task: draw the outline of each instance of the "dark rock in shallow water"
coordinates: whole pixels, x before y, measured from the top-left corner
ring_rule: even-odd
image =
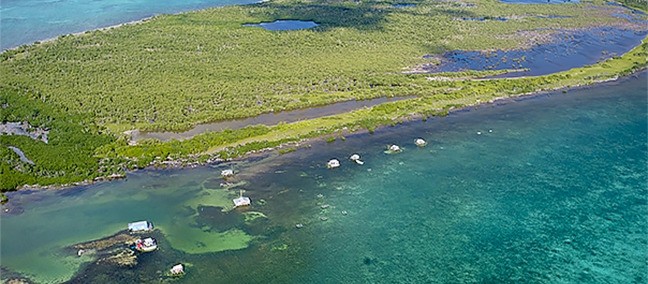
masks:
[[[128,247],[131,244],[140,237],[123,232],[101,239],[77,244],[70,247],[79,256],[86,254],[95,254],[97,258],[96,259],[95,264],[105,264],[128,267],[132,267],[138,264],[136,253]]]
[[[7,269],[4,267],[0,266],[0,275],[2,275],[4,280],[5,279],[3,283],[12,284],[29,284],[34,283],[25,277],[21,274]]]
[[[157,283],[169,281],[168,277],[159,273],[161,271],[167,271],[170,263],[176,263],[182,260],[183,254],[172,249],[166,240],[164,236],[158,229],[145,235],[134,234],[132,235],[123,231],[111,236],[97,240],[82,243],[69,247],[70,253],[77,253],[77,251],[71,251],[85,248],[88,253],[96,253],[96,260],[82,267],[80,271],[71,279],[65,283]],[[134,252],[128,247],[131,241],[145,237],[154,237],[160,247],[157,251],[150,253],[140,253]]]
[[[24,208],[20,206],[14,205],[7,205],[7,204],[2,206],[2,214],[6,214],[17,215],[24,213]]]
[[[124,232],[119,233],[105,238],[90,241],[73,245],[72,248],[76,250],[82,249],[85,250],[95,250],[99,252],[102,251],[117,247],[126,247],[127,243],[131,243],[139,237],[128,234]]]
[[[375,260],[369,257],[365,257],[363,260],[363,263],[366,265],[371,265]]]
[[[9,279],[4,283],[9,284],[27,284],[34,283],[27,279],[21,278],[11,278],[13,279]]]
[[[113,264],[119,266],[128,267],[132,267],[136,266],[138,262],[137,257],[133,251],[129,249],[121,249],[107,257],[97,260],[97,264],[104,262],[105,263]]]
[[[244,220],[245,220],[244,215],[239,212],[235,210],[231,211],[223,211],[223,207],[213,206],[199,206],[198,209],[199,216],[196,219],[196,221],[201,227],[206,226],[214,230],[219,231],[226,231],[235,228],[241,227],[245,225]]]

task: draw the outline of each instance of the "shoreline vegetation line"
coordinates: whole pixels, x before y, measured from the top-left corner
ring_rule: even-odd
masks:
[[[593,64],[547,75],[510,78],[483,78],[506,70],[474,71],[436,74],[407,74],[392,72],[395,66],[415,66],[423,63],[420,57],[401,61],[412,54],[421,54],[423,49],[396,41],[384,43],[382,17],[365,24],[366,18],[353,18],[368,11],[376,12],[380,4],[369,3],[340,7],[333,5],[321,10],[286,0],[239,6],[222,7],[146,19],[93,31],[77,36],[63,36],[45,44],[37,44],[4,51],[0,57],[0,102],[3,122],[27,122],[36,128],[49,129],[47,145],[28,136],[0,135],[0,181],[1,192],[20,189],[61,188],[126,177],[126,172],[147,167],[188,167],[240,158],[272,148],[284,153],[306,145],[313,139],[335,140],[354,133],[373,132],[378,128],[415,120],[446,115],[450,112],[500,100],[585,87],[612,81],[647,69],[648,37],[628,52]],[[272,109],[276,111],[305,108],[353,99],[358,100],[397,96],[412,97],[338,114],[271,126],[253,125],[238,129],[204,133],[185,140],[160,141],[145,138],[133,145],[123,133],[124,127],[159,123],[166,110],[179,111],[194,124],[204,120],[199,111],[207,101],[215,108],[222,108],[224,115],[247,117],[245,112]],[[228,79],[228,73],[220,74],[224,81],[198,69],[186,69],[187,64],[202,62],[224,68],[244,67],[253,63],[240,61],[239,54],[245,54],[253,41],[234,40],[244,36],[253,39],[276,39],[302,42],[291,50],[295,53],[291,59],[273,58],[274,52],[287,52],[283,46],[273,46],[269,53],[257,55],[268,61],[257,65],[259,70],[248,69],[248,76],[235,73]],[[240,26],[245,23],[295,17],[294,12],[304,13],[302,20],[315,20],[322,25],[312,30],[276,33]],[[490,21],[485,23],[461,22],[459,28],[482,29],[503,29],[502,33],[461,43],[473,48],[492,44],[515,46],[506,42],[494,43],[489,40],[498,36],[515,34],[521,28],[504,26],[511,22]],[[108,90],[164,92],[166,84],[163,78],[186,80],[188,85],[174,85],[166,91],[173,95],[177,87],[186,92],[206,92],[210,97],[172,96],[176,101],[150,95],[146,97],[115,95]],[[615,26],[622,22],[609,18],[597,18],[605,24],[594,24],[590,19],[554,18],[550,19],[574,28],[586,29],[606,25]],[[543,5],[519,6],[477,1],[481,13],[489,13],[505,6],[518,14],[527,10],[547,14]],[[407,8],[421,13],[452,8],[457,13],[475,12],[472,6],[453,6],[447,3],[422,3],[420,7]],[[159,64],[170,68],[137,83],[133,89],[127,89],[131,77],[135,79]],[[200,41],[209,30],[233,37],[217,46]],[[381,54],[383,61],[377,62],[357,57],[379,47],[395,55]],[[108,65],[126,60],[132,49],[137,49],[136,58],[143,60],[137,69],[131,70],[128,64]],[[385,12],[383,17],[411,21],[417,14],[393,14]],[[25,164],[9,147],[20,148],[34,164]],[[173,50],[177,41],[183,47],[191,34],[195,49]],[[593,4],[578,4],[562,12],[573,15]],[[290,68],[267,74],[266,65],[284,64]],[[328,18],[343,8],[353,15],[348,19]],[[207,86],[195,86],[188,78],[200,78]],[[78,80],[62,80],[76,72],[82,72]],[[204,21],[212,26],[201,24],[186,26],[185,21]],[[178,116],[167,123],[180,129],[187,126],[174,123]],[[134,75],[103,76],[111,71]],[[544,27],[538,20],[533,20],[533,28]],[[168,49],[181,57],[168,58]],[[94,76],[85,70],[104,70]],[[113,108],[119,113],[120,117],[110,117]],[[598,9],[619,9],[615,7],[592,6]],[[273,8],[279,3],[285,3],[285,9]],[[97,83],[112,87],[93,88]],[[328,12],[320,19],[311,18]],[[230,50],[240,50],[227,57]],[[334,54],[344,54],[338,58],[331,58]],[[353,63],[345,58],[358,58]],[[128,109],[136,102],[139,107]],[[369,38],[358,37],[369,33]],[[159,33],[171,29],[172,33]]]

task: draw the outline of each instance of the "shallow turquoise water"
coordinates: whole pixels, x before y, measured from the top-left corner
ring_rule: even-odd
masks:
[[[646,72],[636,78],[599,87],[501,102],[455,113],[446,117],[381,129],[373,134],[353,135],[335,143],[313,142],[312,147],[283,155],[231,165],[168,171],[143,171],[129,176],[128,180],[60,191],[12,194],[10,207],[20,206],[26,211],[20,215],[2,215],[2,268],[31,274],[42,281],[59,281],[79,269],[81,273],[71,283],[139,283],[159,281],[161,272],[180,262],[192,264],[181,283],[496,283],[645,283],[648,278],[648,212],[647,83]],[[176,233],[160,239],[161,249],[142,258],[137,269],[121,269],[109,266],[81,264],[83,260],[65,255],[62,246],[111,234],[136,219],[150,219],[160,226],[162,234]],[[190,207],[220,186],[219,170],[232,166],[239,172],[233,182],[248,181],[238,187],[254,200],[250,209],[268,216],[248,225],[237,219],[245,210],[233,211],[225,217],[213,206]],[[178,245],[178,238],[201,238],[195,233],[182,234],[187,224],[208,231],[241,230],[254,237],[248,248],[221,252],[188,252],[189,247]],[[400,144],[405,151],[394,155],[383,154],[386,144]],[[333,157],[342,160],[342,167],[328,171],[324,164]],[[356,151],[366,163],[362,167],[345,159]],[[426,148],[417,148],[412,142],[419,136],[430,142]],[[35,250],[28,243],[40,243]]]
[[[311,150],[329,152],[303,156],[302,160],[322,162],[328,156],[343,157],[358,150],[366,162],[362,167],[347,163],[340,170],[320,172],[324,186],[317,189],[333,208],[320,214],[330,217],[327,224],[313,227],[308,268],[296,275],[296,283],[453,283],[499,283],[503,282],[568,283],[643,283],[647,282],[648,260],[647,117],[646,73],[641,78],[615,86],[609,86],[535,98],[453,114],[449,117],[384,130],[370,138],[362,136]],[[381,144],[396,143],[406,147],[404,153],[388,156],[380,153]],[[422,136],[431,144],[419,150],[411,144],[416,136]],[[349,212],[346,216],[340,214],[341,209]]]
[[[160,1],[152,0],[104,0],[100,1],[86,0],[3,0],[0,5],[0,49],[3,50],[25,44],[56,37],[61,35],[95,29],[137,20],[159,14],[168,14],[219,6],[241,4],[249,4],[259,1],[253,0],[181,0]]]

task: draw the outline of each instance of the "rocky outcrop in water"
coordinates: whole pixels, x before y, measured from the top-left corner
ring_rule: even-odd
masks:
[[[130,267],[137,265],[137,256],[134,251],[128,247],[139,237],[123,232],[118,233],[118,234],[105,238],[77,244],[70,247],[75,250],[78,256],[89,254],[95,254],[98,259],[94,262],[97,264],[107,264]]]
[[[122,249],[107,257],[98,260],[96,264],[104,263],[113,264],[119,266],[133,267],[133,266],[137,265],[138,261],[137,262],[137,257],[133,251],[129,249]]]

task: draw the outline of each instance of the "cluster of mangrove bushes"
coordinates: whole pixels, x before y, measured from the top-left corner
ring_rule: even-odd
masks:
[[[263,113],[316,106],[351,99],[366,99],[381,96],[411,95],[410,89],[419,90],[418,85],[400,72],[429,61],[424,55],[457,49],[488,49],[511,48],[532,44],[531,39],[520,35],[519,30],[543,34],[560,29],[572,29],[598,25],[622,25],[628,20],[612,16],[618,7],[586,4],[552,5],[512,5],[489,1],[464,2],[444,1],[415,1],[415,6],[400,8],[394,6],[397,2],[371,1],[275,1],[250,6],[227,7],[174,15],[164,15],[143,23],[102,31],[93,31],[77,36],[64,36],[55,42],[23,47],[2,53],[0,57],[0,84],[14,87],[36,89],[31,99],[41,99],[67,112],[88,115],[94,118],[95,122],[117,132],[135,128],[143,130],[184,130],[198,123],[254,116]],[[278,19],[313,20],[321,25],[312,29],[286,32],[268,31],[258,27],[245,27],[246,23],[269,22]],[[505,17],[507,21],[466,21],[462,18]]]
[[[620,2],[628,7],[639,10],[645,12],[647,12],[648,10],[648,1],[646,0],[621,0]]]
[[[255,126],[242,129],[202,134],[188,140],[163,142],[151,140],[136,146],[120,145],[111,145],[110,152],[116,157],[124,158],[141,167],[168,158],[191,158],[197,161],[204,161],[210,157],[229,158],[238,157],[248,152],[276,146],[286,143],[331,134],[342,131],[373,130],[378,127],[393,124],[415,117],[427,117],[447,114],[449,110],[517,95],[591,84],[616,78],[646,68],[648,53],[648,43],[645,39],[642,44],[623,56],[614,58],[597,64],[549,75],[527,78],[453,81],[451,90],[439,91],[437,95],[433,95],[386,103],[370,108],[332,116],[272,126]],[[427,84],[438,84],[436,81]]]
[[[27,122],[33,127],[49,130],[48,143],[27,136],[17,135],[0,135],[0,191],[7,191],[26,184],[48,185],[57,184],[67,184],[107,175],[120,171],[119,165],[107,163],[100,164],[100,160],[94,156],[96,149],[116,141],[113,135],[103,134],[101,129],[94,124],[91,117],[67,114],[52,106],[41,101],[29,99],[29,95],[23,91],[5,87],[0,87],[0,122],[4,124],[8,122]],[[18,147],[33,164],[22,161],[18,155],[8,147]]]

